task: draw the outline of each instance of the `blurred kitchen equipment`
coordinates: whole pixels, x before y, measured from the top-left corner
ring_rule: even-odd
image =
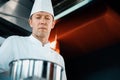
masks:
[[[21,59],[19,60],[15,60],[10,63],[10,74],[11,80],[61,80],[62,76],[62,70],[63,68],[59,65],[55,63],[48,61],[37,59]]]

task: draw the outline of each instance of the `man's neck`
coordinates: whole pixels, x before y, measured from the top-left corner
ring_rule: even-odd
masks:
[[[49,42],[48,39],[48,37],[42,37],[32,34],[32,35],[42,43],[42,47],[43,46]]]

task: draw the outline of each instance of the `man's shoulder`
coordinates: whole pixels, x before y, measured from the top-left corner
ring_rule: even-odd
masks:
[[[52,49],[51,48],[51,52],[54,54],[56,61],[57,61],[62,64],[63,67],[65,63],[64,64],[64,59],[62,55],[56,51]]]
[[[23,36],[15,35],[11,35],[13,36],[9,36],[9,37],[5,39],[8,40],[18,40],[25,39],[29,36]]]
[[[58,52],[51,48],[51,52],[54,54],[55,54],[60,57],[63,58],[63,56]]]
[[[25,37],[26,36],[13,35],[8,37],[7,37],[3,43],[12,44],[14,44],[15,42],[15,44],[19,42],[27,42],[25,41],[29,38],[27,36]]]

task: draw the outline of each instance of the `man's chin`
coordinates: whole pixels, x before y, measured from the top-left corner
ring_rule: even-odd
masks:
[[[41,32],[37,35],[40,37],[46,37],[46,33],[45,32]]]

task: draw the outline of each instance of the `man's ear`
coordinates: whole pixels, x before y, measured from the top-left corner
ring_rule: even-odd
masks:
[[[56,23],[56,21],[53,21],[52,28],[53,29]]]
[[[29,19],[28,22],[30,26],[31,27],[32,27],[31,23],[31,19]]]

